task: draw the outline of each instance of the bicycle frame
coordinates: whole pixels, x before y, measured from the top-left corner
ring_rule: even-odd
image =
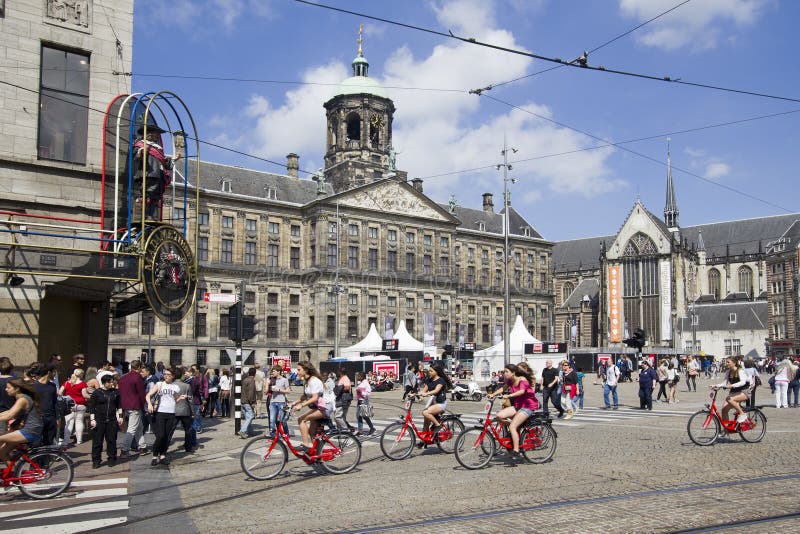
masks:
[[[412,407],[416,397],[407,399],[405,406],[406,413],[403,419],[404,425],[400,435],[401,438],[408,430],[410,428],[421,442],[427,445],[434,444],[437,436],[440,441],[445,441],[453,437],[452,432],[449,428],[444,428],[439,431],[427,430],[429,431],[420,431],[416,426],[413,420],[412,413]],[[440,420],[442,416],[440,413]]]
[[[31,460],[27,450],[21,450],[19,455],[12,457],[0,474],[0,487],[10,486],[16,484],[30,484],[47,476],[47,471]],[[13,473],[17,463],[20,459],[26,461],[31,465],[32,469],[27,471],[20,477],[14,477]]]
[[[741,424],[737,422],[736,418],[729,420],[724,419],[715,402],[719,390],[715,388],[709,395],[711,402],[705,406],[709,409],[709,415],[704,423],[703,428],[707,428],[711,423],[711,417],[716,418],[719,422],[722,429],[728,434],[734,433],[738,432],[739,428],[743,430],[749,430],[753,424],[749,417],[746,421]]]
[[[486,438],[486,434],[490,434],[500,446],[509,450],[513,449],[513,443],[510,435],[504,437],[501,432],[506,428],[502,421],[493,421],[492,410],[495,399],[493,398],[485,403],[486,415],[482,423],[483,431],[478,439],[481,441]],[[541,443],[539,433],[520,443],[520,448],[524,450],[537,448]],[[527,426],[530,426],[536,416],[532,416],[521,426],[520,431]]]
[[[341,450],[329,440],[321,423],[318,428],[310,449],[307,453],[299,450],[293,446],[287,433],[285,432],[283,424],[276,424],[276,433],[270,444],[265,456],[270,455],[278,441],[283,441],[291,453],[296,457],[309,465],[319,462],[329,461],[341,454]],[[323,451],[323,455],[316,452],[325,443],[329,444],[334,448]],[[280,423],[282,423],[288,420],[285,414]]]

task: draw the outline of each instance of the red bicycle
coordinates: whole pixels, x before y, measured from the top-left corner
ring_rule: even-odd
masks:
[[[382,432],[380,442],[381,450],[386,457],[392,460],[401,460],[410,456],[418,438],[426,446],[435,443],[441,451],[449,454],[453,452],[454,436],[465,429],[459,414],[441,414],[437,418],[440,426],[438,431],[420,431],[415,425],[412,415],[412,406],[417,397],[412,396],[406,401],[405,406],[406,413],[402,421],[390,424]]]
[[[360,463],[361,453],[361,443],[352,432],[345,430],[336,430],[326,433],[323,426],[330,425],[330,421],[318,421],[318,430],[309,451],[303,452],[294,447],[284,429],[284,424],[278,424],[275,437],[258,436],[246,444],[241,453],[240,458],[241,467],[247,475],[257,480],[269,480],[280,474],[287,462],[289,451],[296,457],[311,466],[318,467],[331,474],[343,474],[351,471]],[[291,408],[285,407],[282,421],[287,421]]]
[[[483,468],[491,461],[497,450],[498,445],[508,450],[513,450],[511,438],[505,426],[500,422],[492,420],[492,409],[495,399],[493,398],[485,404],[486,415],[482,425],[465,430],[457,437],[455,445],[455,456],[458,462],[464,467],[471,470]],[[520,429],[520,452],[529,463],[540,464],[551,460],[557,447],[557,433],[552,427],[552,420],[547,416],[538,413],[531,416]]]
[[[74,476],[74,469],[72,460],[57,447],[39,447],[31,448],[27,445],[21,445],[12,452],[10,462],[0,473],[0,487],[17,486],[23,494],[34,499],[46,499],[56,497],[65,491],[70,485]]]
[[[738,433],[744,441],[754,443],[762,440],[766,432],[766,417],[760,409],[753,407],[745,409],[745,413],[748,417],[746,421],[739,423],[735,420],[729,420],[723,419],[715,403],[718,391],[716,387],[709,395],[711,402],[706,404],[706,408],[697,412],[690,417],[687,426],[687,432],[692,442],[700,446],[708,446],[713,444],[724,434]]]

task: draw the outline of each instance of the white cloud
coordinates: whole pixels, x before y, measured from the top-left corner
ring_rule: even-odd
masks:
[[[704,177],[711,179],[716,179],[728,175],[730,172],[730,166],[723,162],[712,162],[707,165],[704,173]]]
[[[498,52],[451,40],[435,46],[427,53],[417,58],[408,46],[399,48],[379,66],[373,57],[370,72],[386,87],[455,88],[461,92],[447,92],[387,89],[397,108],[393,125],[393,143],[398,152],[397,166],[412,178],[490,165],[486,170],[425,179],[425,192],[437,200],[445,202],[450,193],[456,193],[460,204],[474,206],[480,203],[480,192],[502,190],[502,181],[494,165],[500,160],[504,133],[510,144],[520,149],[515,156],[518,160],[579,149],[591,142],[582,135],[552,124],[523,111],[509,108],[468,93],[468,89],[514,78],[529,73],[531,59],[507,54],[498,59]],[[308,160],[321,158],[326,128],[325,113],[321,106],[334,91],[330,86],[304,85],[286,92],[282,102],[272,101],[260,95],[253,95],[243,108],[235,130],[248,134],[230,141],[234,146],[280,162],[289,151],[301,154],[301,169],[314,170]],[[573,153],[566,157],[548,158],[514,164],[513,175],[521,181],[513,187],[515,201],[533,202],[539,199],[542,191],[589,196],[619,188],[624,182],[611,176],[605,163],[613,148]],[[522,48],[511,33],[495,26],[490,2],[471,0],[439,3],[433,8],[442,26],[477,39],[513,48]],[[301,77],[305,81],[338,83],[349,75],[349,68],[338,61],[308,69]],[[519,106],[549,118],[553,113],[546,107],[530,101]]]
[[[146,13],[141,17],[153,26],[178,27],[185,31],[190,30],[194,33],[211,33],[218,31],[220,27],[226,31],[235,30],[238,20],[244,16],[253,16],[261,18],[270,18],[272,14],[272,0],[172,0],[168,2],[161,0],[149,1],[137,2],[137,9],[142,9]],[[210,18],[207,13],[215,13]],[[216,22],[218,26],[212,24]]]
[[[692,2],[680,7],[634,33],[634,37],[645,45],[671,50],[687,47],[695,49],[706,49],[716,47],[725,32],[730,32],[725,23],[731,23],[740,28],[755,23],[771,0],[701,0]],[[648,20],[676,5],[676,0],[620,0],[620,10],[624,16],[635,18],[640,21]],[[732,38],[726,35],[727,41]]]

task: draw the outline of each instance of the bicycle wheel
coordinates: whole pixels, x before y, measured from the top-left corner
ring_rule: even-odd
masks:
[[[322,448],[320,453],[323,458],[320,465],[326,472],[333,474],[342,474],[350,472],[357,466],[360,461],[362,452],[361,443],[353,433],[349,431],[336,431],[327,435],[322,444]]]
[[[522,429],[520,433],[520,451],[526,460],[531,463],[538,464],[544,463],[552,459],[557,447],[557,438],[554,430],[548,425],[537,424]]]
[[[64,492],[70,485],[74,476],[72,460],[65,455],[57,452],[44,451],[30,453],[27,460],[21,456],[18,461],[14,476],[19,479],[19,488],[24,495],[34,499],[46,499],[55,497]]]
[[[462,431],[455,440],[454,450],[456,459],[460,465],[467,469],[473,470],[483,468],[490,462],[496,451],[496,446],[494,438],[487,430],[485,433],[483,427],[477,427]]]
[[[750,443],[755,443],[762,440],[766,432],[766,418],[760,410],[755,408],[746,412],[748,416],[748,421],[739,425],[738,431],[742,439]]]
[[[708,446],[713,444],[718,438],[720,431],[720,421],[707,410],[701,410],[691,416],[687,424],[687,430],[689,437],[694,444],[701,446]]]
[[[410,456],[413,450],[416,440],[416,436],[412,429],[401,422],[388,425],[381,434],[380,446],[383,453],[386,457],[392,460],[401,460]]]
[[[439,432],[436,442],[438,448],[443,452],[450,454],[454,453],[455,445],[455,439],[464,429],[464,424],[459,418],[454,417],[442,419],[442,427]]]
[[[263,436],[259,436],[249,441],[242,450],[240,457],[240,462],[242,469],[247,475],[256,480],[268,480],[273,478],[279,474],[283,469],[288,459],[288,453],[285,445],[279,441],[275,443],[271,450],[272,441]]]

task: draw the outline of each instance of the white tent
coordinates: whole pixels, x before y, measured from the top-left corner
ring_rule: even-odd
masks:
[[[371,323],[368,334],[362,340],[351,346],[341,349],[336,361],[356,361],[361,359],[361,352],[379,352],[382,348],[382,338],[376,329],[375,323]]]
[[[393,338],[398,340],[398,351],[423,351],[424,347],[423,342],[416,340],[407,330],[405,324],[405,320],[401,320]]]
[[[473,372],[476,378],[483,380],[488,380],[492,372],[501,372],[504,366],[504,344],[503,341],[491,347],[475,352],[473,356]],[[540,341],[528,332],[521,316],[517,316],[509,337],[510,363],[518,363],[524,360],[524,344],[529,343],[539,343]],[[537,359],[530,356],[526,359],[534,370],[538,374],[544,366],[544,359],[540,364]]]

